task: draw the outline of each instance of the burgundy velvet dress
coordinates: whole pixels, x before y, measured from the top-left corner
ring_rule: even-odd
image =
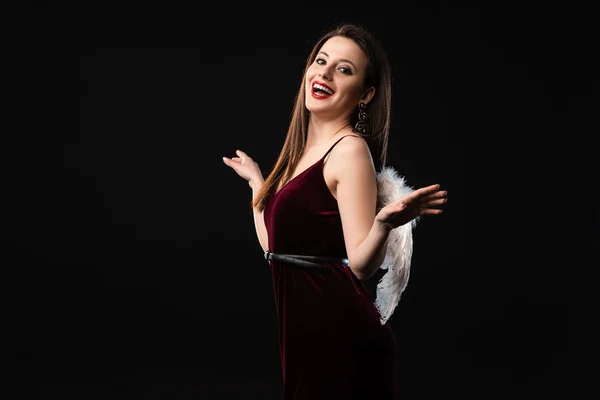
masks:
[[[345,264],[327,264],[331,271],[326,272],[270,261],[278,322],[280,351],[284,390],[283,399],[325,399],[398,400],[397,344],[389,324],[381,325],[373,300],[363,284]],[[290,181],[269,199],[264,212],[264,217],[269,239],[269,250],[275,253],[310,255],[347,258],[340,216],[336,200],[329,191],[323,176],[323,166],[329,153],[339,141],[338,139],[321,159]]]

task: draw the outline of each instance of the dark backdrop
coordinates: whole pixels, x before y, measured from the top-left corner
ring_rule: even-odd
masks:
[[[341,20],[365,24],[384,43],[392,64],[394,92],[389,161],[415,187],[440,182],[450,195],[443,217],[422,219],[416,229],[411,281],[391,321],[400,346],[402,399],[591,398],[598,390],[597,304],[598,231],[597,146],[598,80],[595,62],[597,28],[590,10],[580,8],[468,7],[425,4],[387,6],[338,4],[330,10],[304,3],[301,12],[229,7],[212,11],[181,7],[123,9],[30,7],[15,24],[16,51],[6,64],[21,80],[5,116],[17,118],[23,134],[11,136],[4,189],[6,249],[2,279],[5,380],[27,399],[279,399],[281,384],[275,309],[269,270],[255,236],[247,184],[220,161],[242,148],[268,172],[282,144],[294,97],[310,47],[323,32]]]

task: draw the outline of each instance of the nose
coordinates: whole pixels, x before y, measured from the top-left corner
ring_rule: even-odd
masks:
[[[323,79],[327,80],[331,80],[332,75],[333,73],[328,65],[324,66],[323,65],[320,71],[319,70],[319,74]]]

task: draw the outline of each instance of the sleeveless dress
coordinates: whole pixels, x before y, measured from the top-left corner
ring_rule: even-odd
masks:
[[[389,325],[380,323],[379,314],[367,289],[347,265],[341,264],[327,264],[331,271],[317,271],[284,264],[270,260],[278,322],[279,345],[283,378],[283,399],[319,400],[323,399],[398,400],[397,342]],[[279,253],[347,258],[340,215],[336,200],[330,192],[323,177],[323,166],[329,153],[347,134],[334,143],[322,158],[287,183],[267,201],[264,217],[269,240],[269,251]]]

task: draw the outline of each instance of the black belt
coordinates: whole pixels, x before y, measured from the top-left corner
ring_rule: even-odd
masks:
[[[268,250],[264,254],[265,260],[270,261],[271,260],[288,264],[303,268],[311,269],[326,270],[330,271],[330,268],[322,264],[342,264],[349,265],[348,259],[344,258],[302,255],[282,254],[273,253]]]

